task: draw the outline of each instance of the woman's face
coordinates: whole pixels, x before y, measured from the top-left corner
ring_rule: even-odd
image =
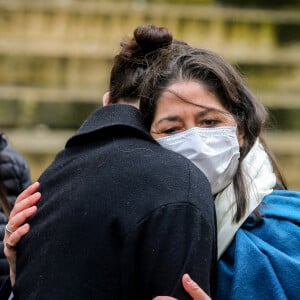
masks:
[[[208,128],[228,126],[237,126],[236,120],[234,118],[224,107],[215,95],[202,85],[193,81],[185,81],[183,82],[177,82],[171,85],[161,96],[158,100],[156,110],[150,131],[152,136],[156,139],[178,133],[194,127],[201,127]],[[240,147],[243,145],[243,137],[242,133],[237,132],[237,135]]]

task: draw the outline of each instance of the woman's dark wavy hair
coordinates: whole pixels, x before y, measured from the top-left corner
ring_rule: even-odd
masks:
[[[244,135],[244,143],[240,150],[240,161],[237,172],[233,179],[237,210],[236,214],[233,221],[238,221],[244,216],[248,202],[246,188],[242,175],[241,162],[249,151],[258,137],[264,146],[269,156],[279,180],[283,187],[286,187],[284,180],[274,159],[263,138],[263,129],[267,119],[268,113],[262,104],[257,101],[255,97],[247,87],[244,82],[241,76],[234,68],[215,53],[209,50],[193,48],[182,45],[175,45],[160,55],[158,59],[152,63],[152,67],[147,69],[144,76],[140,90],[140,108],[145,120],[146,126],[150,129],[154,116],[158,99],[162,94],[171,84],[181,81],[195,81],[201,83],[220,100],[222,104],[235,118],[238,124],[238,128]],[[256,216],[259,217],[259,212],[255,211]]]

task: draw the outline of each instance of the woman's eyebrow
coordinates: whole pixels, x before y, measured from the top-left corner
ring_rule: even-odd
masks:
[[[177,115],[172,115],[174,116],[169,116],[159,119],[156,123],[157,125],[164,121],[175,122],[175,121],[179,121],[180,119],[181,118]]]
[[[201,106],[206,109],[203,110],[198,112],[197,115],[198,117],[202,117],[209,113],[210,112],[215,112],[226,116],[230,116],[232,115],[228,112],[227,112],[214,108],[207,107]]]
[[[198,117],[202,117],[206,115],[208,113],[214,109],[210,109],[208,108],[203,110],[198,112],[197,115]]]

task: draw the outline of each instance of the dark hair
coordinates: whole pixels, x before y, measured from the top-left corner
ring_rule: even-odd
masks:
[[[241,167],[241,162],[249,151],[259,136],[263,142],[266,150],[270,157],[275,171],[284,187],[286,186],[277,165],[263,139],[263,130],[268,114],[263,105],[259,103],[251,92],[247,87],[239,73],[229,64],[214,52],[207,50],[188,47],[177,45],[164,54],[160,60],[155,61],[150,69],[146,71],[141,90],[140,109],[145,118],[146,126],[150,129],[155,113],[157,102],[163,92],[172,84],[179,81],[195,81],[205,85],[210,92],[214,93],[224,106],[236,119],[239,128],[244,134],[244,144],[240,151],[241,158],[237,172],[233,180],[236,199],[237,211],[233,221],[239,221],[245,213],[247,205],[247,192],[243,179]]]
[[[141,25],[135,29],[133,38],[122,42],[121,44],[121,50],[119,54],[115,56],[113,67],[111,71],[110,84],[110,98],[112,103],[117,103],[121,100],[128,102],[136,102],[139,98],[139,89],[143,79],[144,73],[156,58],[159,55],[173,43],[177,44],[186,45],[186,43],[177,40],[173,40],[172,33],[167,28],[159,27],[152,25]]]

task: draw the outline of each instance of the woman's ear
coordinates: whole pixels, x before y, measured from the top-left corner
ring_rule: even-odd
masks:
[[[107,105],[111,104],[110,93],[108,90],[107,92],[105,92],[102,98],[102,102],[103,106],[107,106]]]

